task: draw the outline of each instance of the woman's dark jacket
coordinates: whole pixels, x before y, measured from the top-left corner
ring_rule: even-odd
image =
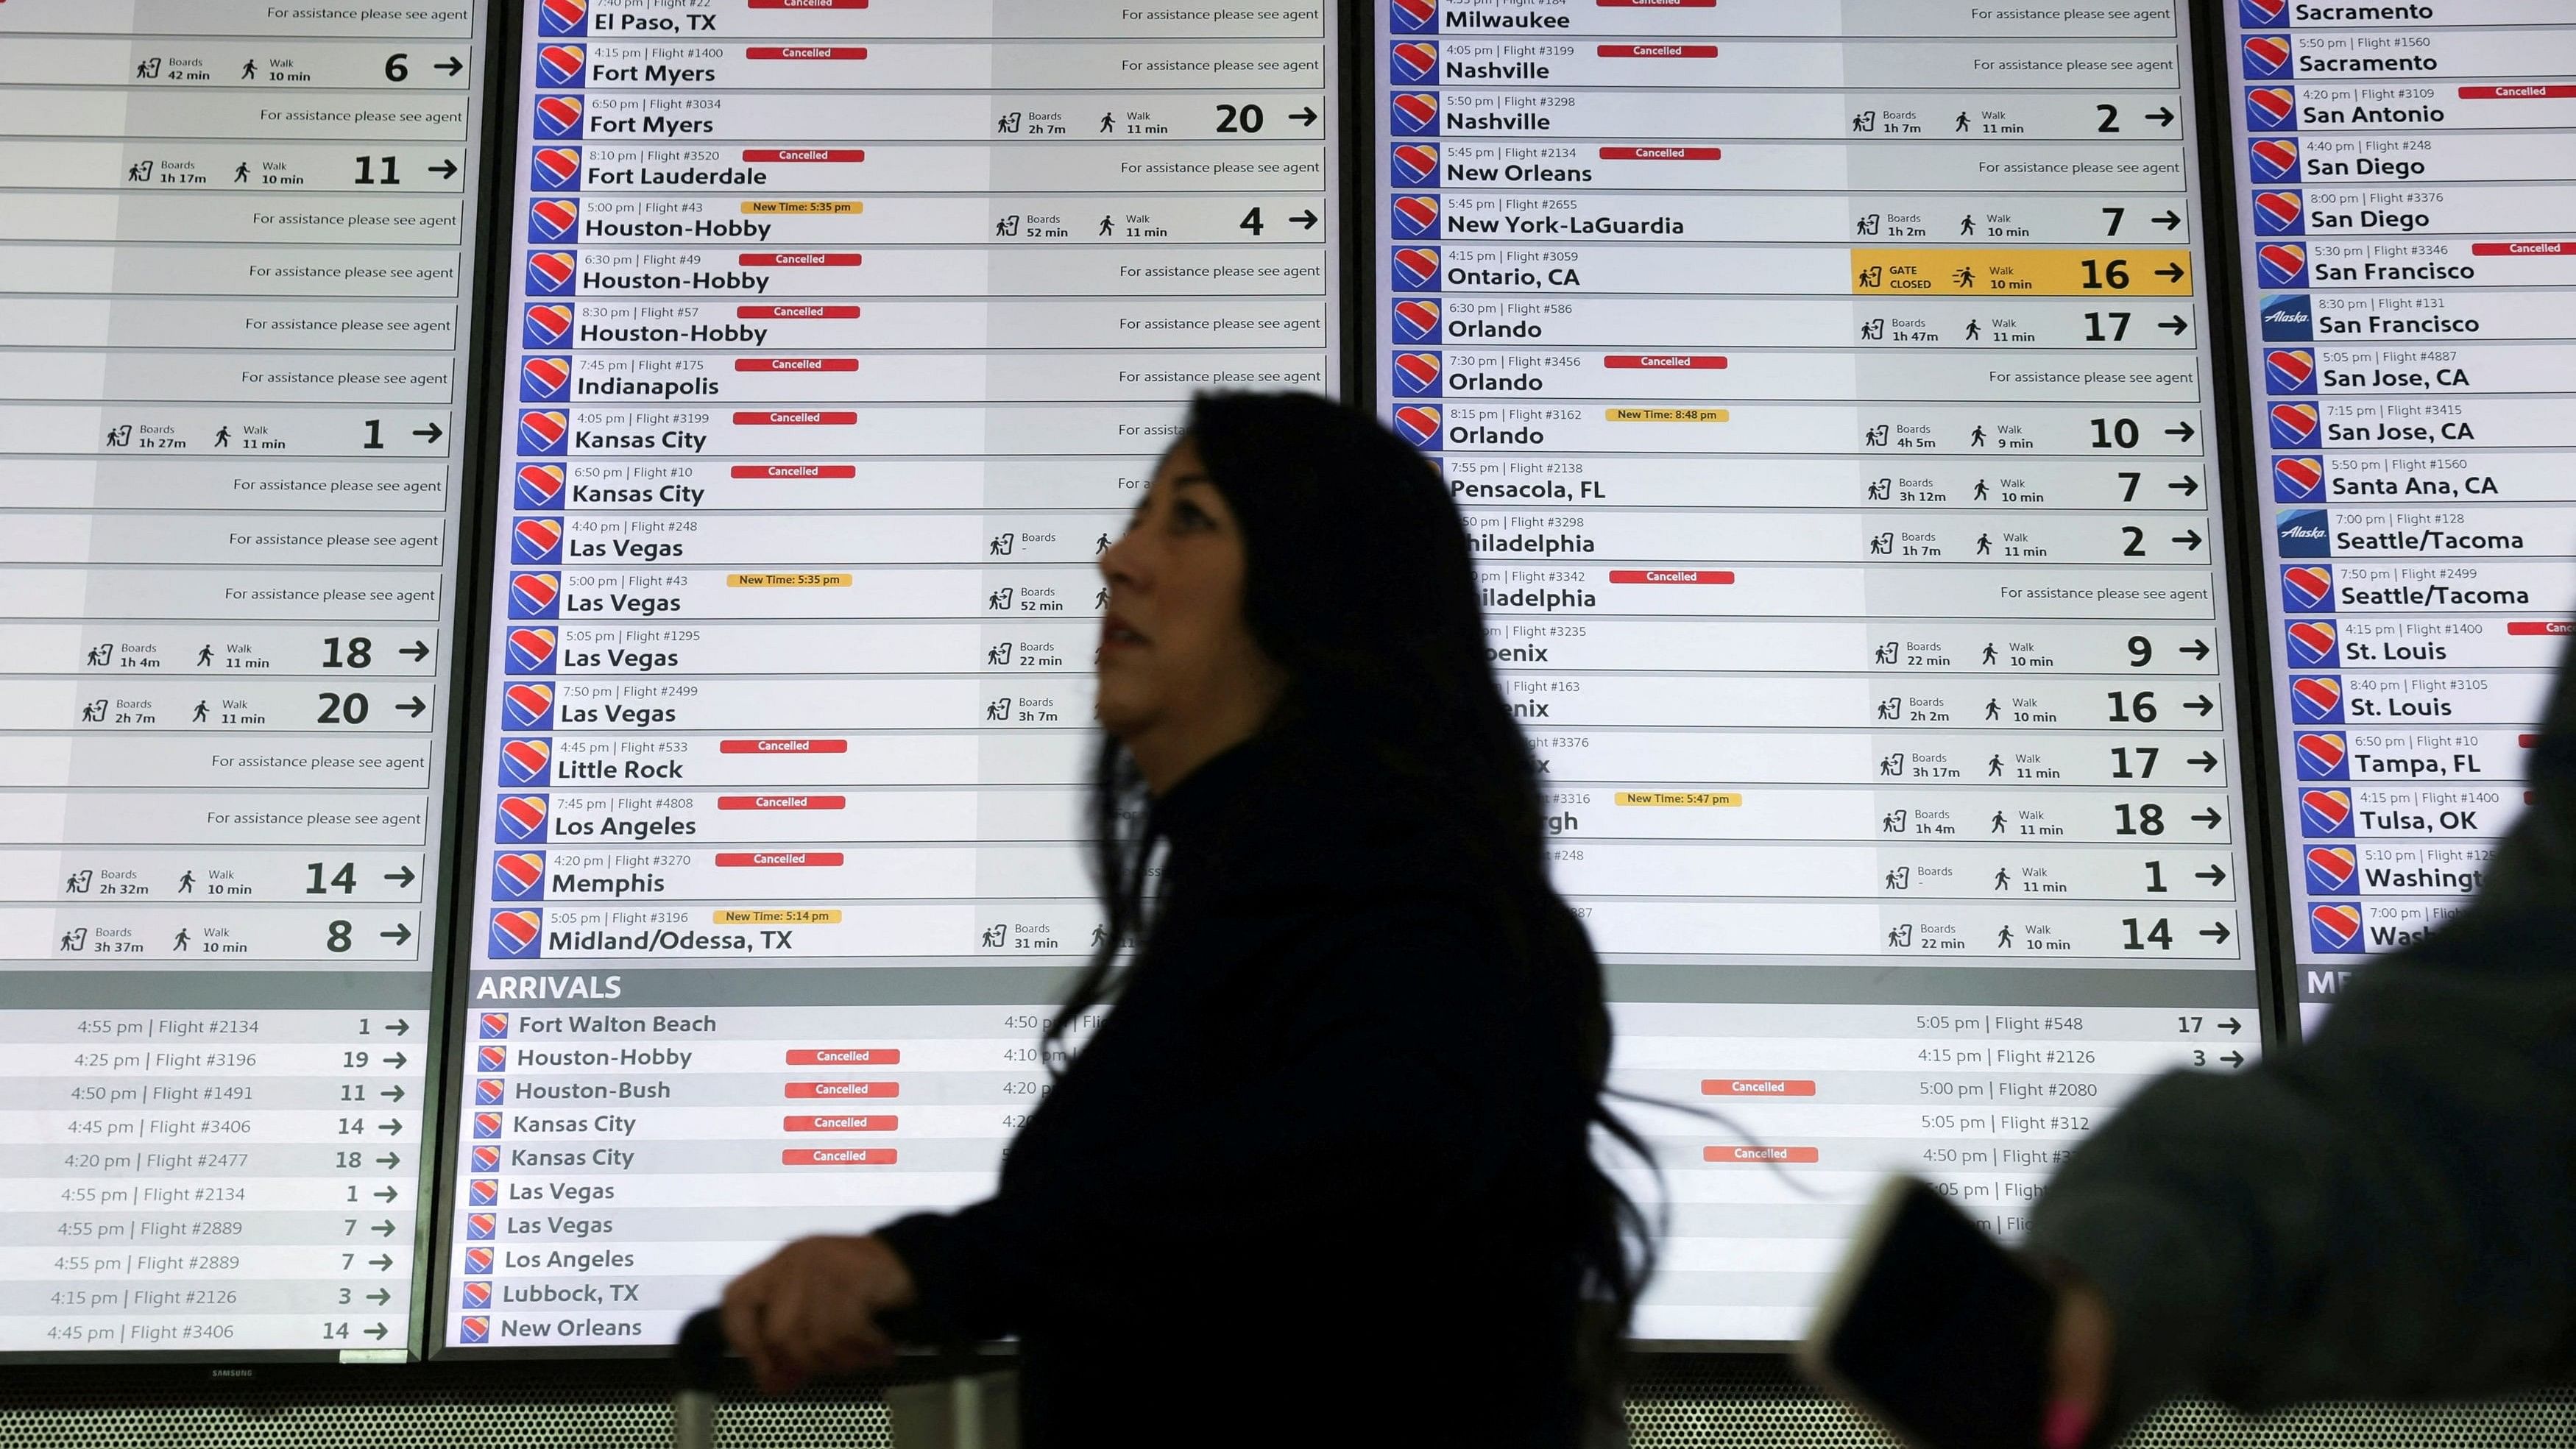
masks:
[[[1592,1091],[1582,1071],[1576,972],[1534,964],[1526,923],[1563,910],[1535,879],[1509,885],[1433,822],[1443,814],[1349,776],[1349,759],[1318,744],[1268,737],[1219,756],[1168,792],[1154,809],[1171,847],[1152,927],[1115,1007],[1011,1145],[995,1197],[952,1214],[907,1217],[882,1231],[913,1273],[921,1300],[904,1328],[936,1339],[1020,1338],[1024,1442],[1557,1445],[1576,1441],[1574,1237]]]

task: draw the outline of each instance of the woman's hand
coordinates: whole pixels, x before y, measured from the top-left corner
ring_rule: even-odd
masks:
[[[884,1366],[894,1360],[894,1343],[874,1322],[878,1313],[910,1306],[916,1297],[913,1281],[902,1259],[877,1238],[869,1237],[810,1237],[790,1244],[728,1285],[722,1300],[722,1321],[731,1346],[747,1359],[763,1392],[788,1393],[810,1377]]]
[[[2050,1399],[2043,1432],[2046,1449],[2078,1449],[2089,1439],[2108,1399],[2115,1328],[2107,1305],[2097,1291],[2081,1281],[2070,1280],[2060,1286],[2058,1310],[2052,1338]]]

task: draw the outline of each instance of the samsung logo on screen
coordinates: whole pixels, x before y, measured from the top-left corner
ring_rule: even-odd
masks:
[[[2264,296],[2261,305],[2261,335],[2265,342],[2302,342],[2314,340],[2312,299],[2306,294],[2276,294]]]

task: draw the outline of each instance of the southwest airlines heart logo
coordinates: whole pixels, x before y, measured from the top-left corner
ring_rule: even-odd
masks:
[[[560,411],[533,411],[521,413],[520,453],[539,457],[563,455],[569,423],[566,414]]]
[[[499,1105],[506,1101],[506,1084],[502,1081],[486,1079],[477,1081],[477,1101],[479,1105]],[[497,1184],[491,1198],[482,1199],[477,1205],[487,1205],[497,1197]]]
[[[517,471],[515,506],[524,512],[558,509],[562,506],[565,486],[565,472],[560,464],[522,464]]]
[[[538,83],[541,88],[557,90],[578,89],[583,85],[586,65],[585,48],[577,45],[548,45],[541,47],[538,57]]]
[[[1400,290],[1417,291],[1437,290],[1440,284],[1441,256],[1438,248],[1399,248],[1393,254],[1393,272],[1396,287]]]
[[[1391,174],[1394,186],[1417,189],[1436,185],[1439,171],[1439,150],[1436,144],[1415,143],[1394,146],[1391,152]]]
[[[2285,37],[2264,35],[2247,37],[2243,44],[2243,66],[2245,78],[2252,80],[2269,80],[2283,77],[2290,68],[2292,53],[2291,42]]]
[[[2293,129],[2296,122],[2295,91],[2290,87],[2250,87],[2245,94],[2249,129],[2260,132]]]
[[[2290,288],[2305,287],[2307,278],[2307,254],[2303,245],[2291,243],[2273,243],[2262,246],[2258,251],[2258,271],[2265,287]]]
[[[1435,32],[1438,28],[1436,0],[1390,0],[1389,12],[1391,29],[1394,33],[1401,34]]]
[[[505,727],[517,730],[544,730],[551,727],[551,712],[554,705],[554,692],[549,685],[522,682],[510,685],[504,690]]]
[[[1441,356],[1435,353],[1397,353],[1393,359],[1395,392],[1400,396],[1432,397],[1440,395],[1443,368]]]
[[[585,105],[581,97],[569,95],[548,95],[538,98],[535,106],[536,134],[542,139],[572,139],[580,135]]]
[[[2357,853],[2352,847],[2309,847],[2305,854],[2309,892],[2313,894],[2352,894],[2358,876]]]
[[[2312,944],[2320,952],[2348,952],[2361,950],[2362,917],[2359,910],[2354,906],[2335,904],[2320,904],[2311,906]]]
[[[494,860],[494,891],[497,898],[516,900],[542,899],[546,859],[543,853],[499,853]]]
[[[544,841],[549,813],[548,798],[542,795],[501,796],[496,805],[496,824],[501,835],[508,840],[540,843]]]
[[[554,554],[564,549],[564,522],[553,517],[523,517],[510,532],[510,542],[520,555],[520,564],[554,564]]]
[[[572,252],[531,252],[527,265],[528,290],[532,295],[549,296],[569,294],[573,289],[577,275],[577,254]]]
[[[543,739],[516,738],[505,740],[500,751],[502,773],[513,786],[540,787],[548,784],[551,754],[551,745]]]
[[[518,626],[508,630],[506,652],[509,675],[548,675],[553,672],[557,649],[557,638],[554,629],[542,627]]]
[[[2274,459],[2273,470],[2277,502],[2311,502],[2322,494],[2322,461],[2316,457],[2285,456]]]
[[[2330,566],[2303,566],[2285,567],[2282,571],[2284,605],[2287,611],[2298,613],[2332,612],[2333,577]]]
[[[541,36],[576,37],[586,34],[587,0],[541,0],[539,15]]]
[[[574,240],[579,221],[579,205],[577,201],[557,198],[534,201],[530,209],[529,241],[540,244],[555,244]]]
[[[2352,805],[2349,793],[2343,790],[2309,789],[2300,793],[2303,834],[2312,837],[2349,837],[2352,833]]]
[[[2332,621],[2302,620],[2288,624],[2285,631],[2293,665],[2301,668],[2332,667],[2340,664],[2337,627]]]
[[[1437,196],[1426,194],[1400,194],[1391,199],[1393,232],[1402,239],[1436,238],[1439,234],[1441,205]]]
[[[2313,404],[2275,404],[2270,410],[2272,442],[2275,447],[2306,447],[2316,438],[2319,427],[2319,411]]]
[[[1391,98],[1391,125],[1394,135],[1438,135],[1440,130],[1440,113],[1438,95],[1414,92],[1397,92]]]
[[[532,347],[548,347],[559,345],[570,332],[576,315],[572,306],[563,304],[532,304],[525,309],[525,345]]]
[[[2299,734],[2294,750],[2300,778],[2313,781],[2333,781],[2347,778],[2348,747],[2344,735],[2327,732]]]
[[[515,619],[551,619],[555,617],[559,598],[559,579],[553,574],[534,573],[515,575],[512,580],[510,594],[511,617]]]
[[[531,159],[531,182],[534,189],[541,191],[569,191],[578,189],[581,167],[581,150],[576,147],[536,148]]]
[[[569,357],[554,355],[540,355],[524,358],[522,369],[522,402],[546,402],[563,400],[568,393],[571,369]]]
[[[2253,198],[2254,218],[2259,236],[2295,236],[2304,234],[2304,205],[2302,193],[2293,191],[2258,192]]]
[[[466,1273],[488,1275],[492,1272],[493,1256],[489,1248],[468,1248],[465,1253]],[[474,1147],[474,1171],[498,1171],[500,1162],[498,1150],[486,1147]]]
[[[499,1073],[505,1071],[507,1066],[507,1047],[488,1045],[479,1048],[478,1053],[479,1070],[489,1073]],[[538,853],[533,857],[541,868],[544,863],[543,853]],[[487,1170],[479,1167],[475,1170]]]
[[[536,909],[494,911],[491,924],[491,947],[494,958],[517,959],[538,954],[542,931],[542,912]],[[478,1236],[491,1237],[488,1225]]]
[[[1397,84],[1430,84],[1435,82],[1438,63],[1437,42],[1399,42],[1391,48],[1391,74]]]
[[[1441,307],[1439,301],[1426,299],[1402,299],[1394,304],[1395,330],[1400,340],[1410,343],[1436,342],[1440,337]]]
[[[2241,0],[2241,22],[2247,28],[2264,28],[2282,24],[2286,15],[2288,0]]]
[[[480,1037],[485,1040],[497,1040],[506,1039],[508,1035],[508,1015],[504,1012],[485,1012],[480,1015]]]
[[[2287,182],[2297,180],[2299,175],[2299,146],[2296,140],[2276,138],[2254,141],[2249,146],[2254,176],[2264,182]]]
[[[2291,694],[2294,717],[2303,724],[2342,723],[2342,692],[2339,679],[2329,676],[2303,676],[2291,680]]]
[[[2266,390],[2272,395],[2313,395],[2317,390],[2317,366],[2314,352],[2306,349],[2270,349],[2266,355]]]
[[[1435,406],[1417,406],[1398,407],[1394,413],[1396,425],[1400,434],[1417,447],[1426,448],[1436,447],[1440,442],[1443,427],[1441,409]]]

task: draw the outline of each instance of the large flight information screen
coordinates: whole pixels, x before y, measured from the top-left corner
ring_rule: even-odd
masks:
[[[2274,697],[2294,918],[2288,944],[2303,1022],[2318,1018],[2364,958],[2416,941],[2477,892],[2492,844],[2523,810],[2530,750],[2576,603],[2576,481],[2564,465],[2576,356],[2576,84],[2576,35],[2562,6],[2494,0],[2427,0],[2401,25],[2367,16],[2385,9],[2243,0],[2230,19],[2241,241],[2258,465],[2252,504],[2262,514]]]
[[[1076,849],[1092,731],[1089,668],[1102,590],[1096,564],[1200,388],[1331,388],[1339,368],[1335,25],[1320,3],[1184,9],[1083,0],[545,0],[528,6],[515,166],[507,423],[480,829],[445,1336],[452,1346],[516,1348],[654,1343],[782,1240],[975,1198],[1047,1081],[1037,1036],[1064,981],[1104,932]]]
[[[1444,468],[1482,558],[1492,655],[1546,771],[1558,877],[1609,963],[1619,1035],[1616,1084],[1664,1105],[1631,1108],[1663,1159],[1632,1186],[1670,1204],[1669,1237],[1639,1332],[1663,1340],[1767,1343],[1796,1336],[1877,1176],[1910,1169],[2008,1237],[2072,1142],[2150,1075],[2175,1065],[2239,1068],[2261,1049],[2216,455],[2188,16],[2168,4],[2081,13],[1914,0],[1729,7],[1592,0],[1379,0],[1378,407]]]
[[[402,1358],[418,1343],[414,1286],[431,1062],[455,619],[483,42],[470,6],[290,6],[235,0],[12,0],[0,9],[0,587],[0,1039],[0,1353],[292,1353]]]

